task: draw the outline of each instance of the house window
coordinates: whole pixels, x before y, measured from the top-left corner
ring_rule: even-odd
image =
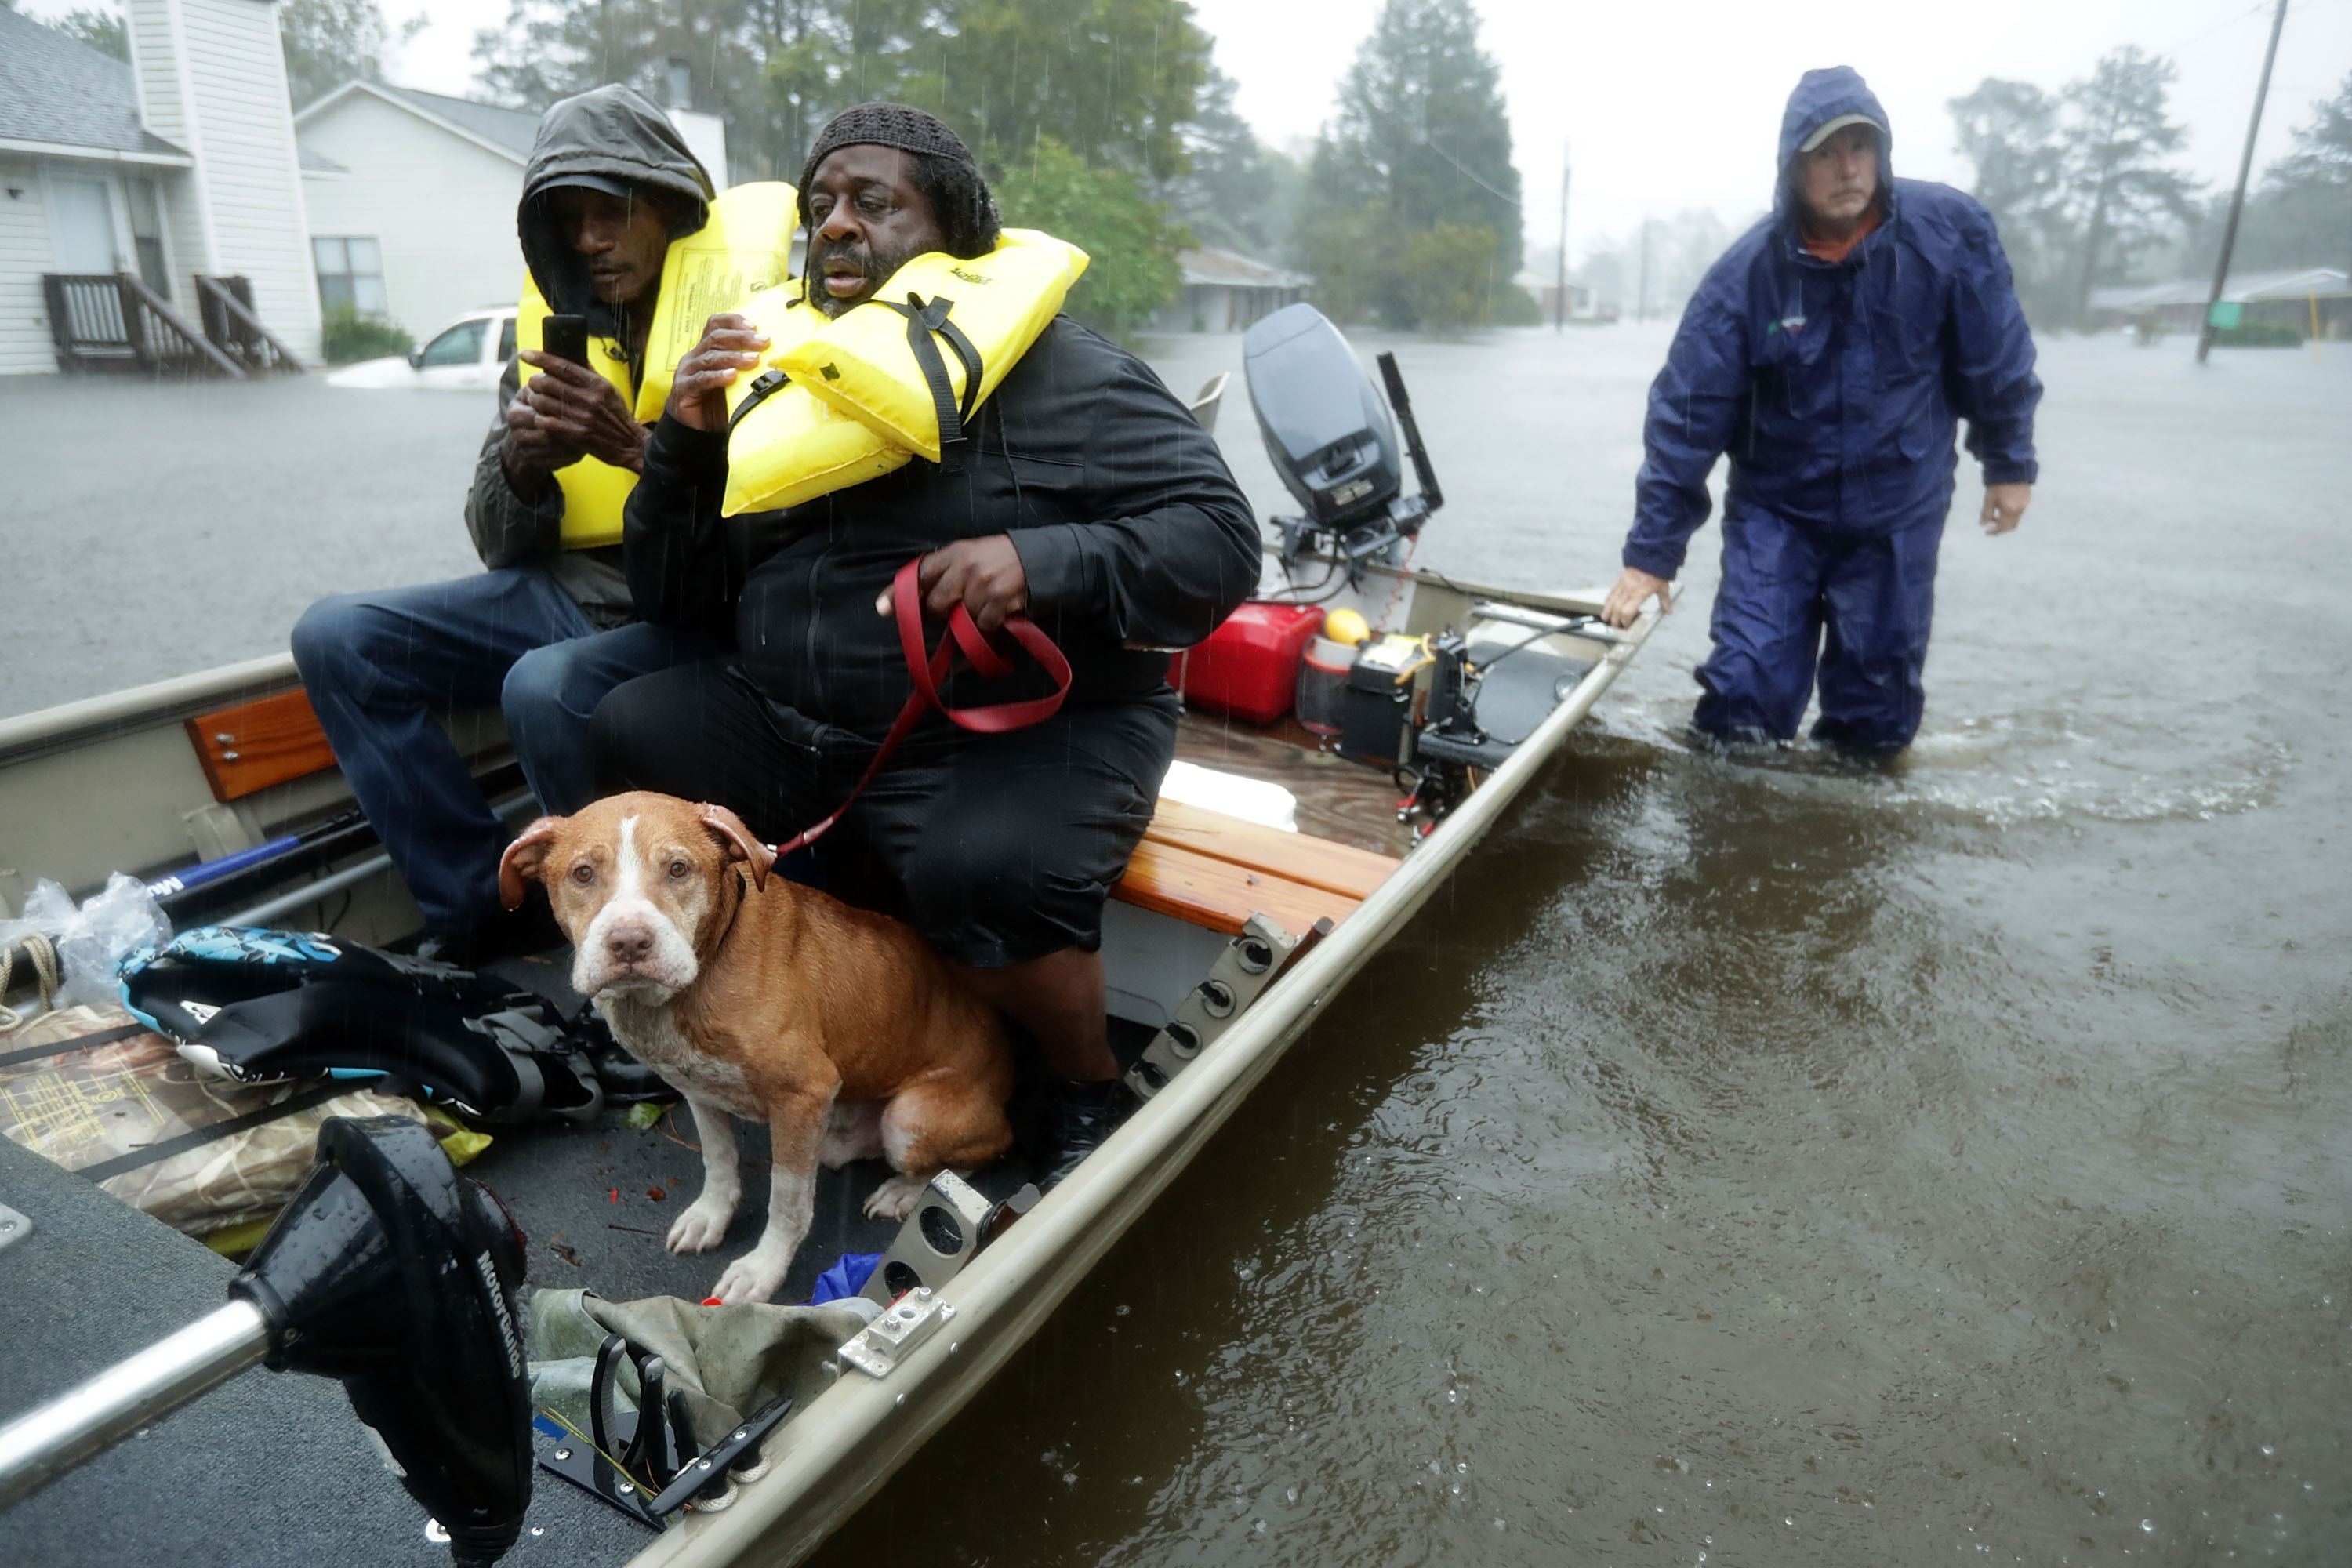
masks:
[[[313,238],[314,258],[322,309],[331,312],[346,305],[363,316],[382,317],[388,312],[379,243],[374,237]]]

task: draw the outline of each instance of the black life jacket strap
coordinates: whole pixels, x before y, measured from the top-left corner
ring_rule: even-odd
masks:
[[[952,474],[961,472],[966,427],[977,405],[982,373],[982,357],[966,333],[949,319],[954,301],[946,296],[934,296],[927,304],[919,294],[910,291],[906,303],[881,301],[908,318],[908,342],[932,394],[939,432],[942,471]],[[962,399],[958,399],[934,335],[944,339],[966,372]]]
[[[730,437],[742,420],[762,403],[789,384],[790,378],[780,369],[771,368],[753,380],[748,395],[729,419],[725,433]]]

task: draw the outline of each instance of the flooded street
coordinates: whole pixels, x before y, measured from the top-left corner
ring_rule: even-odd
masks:
[[[1713,584],[1713,531],[1694,546],[1690,595],[1554,771],[1339,1004],[1033,1346],[820,1557],[1006,1564],[2204,1563],[2338,1563],[2352,1555],[2351,1250],[2352,1005],[2344,795],[2352,354],[2224,353],[2200,375],[2185,346],[2058,340],[2043,346],[2042,486],[2019,534],[1978,536],[1972,474],[1946,548],[1925,735],[1897,774],[1858,776],[1801,756],[1768,768],[1703,760],[1680,748]],[[1610,576],[1638,459],[1638,407],[1664,337],[1633,330],[1398,345],[1448,497],[1420,561],[1485,580],[1549,586]],[[1262,506],[1277,494],[1238,402],[1219,432]],[[1213,355],[1160,359],[1188,392]]]
[[[2352,349],[2221,353],[2200,373],[2181,340],[2144,351],[2115,339],[2042,343],[2042,486],[2018,534],[1980,538],[1972,464],[1946,542],[1922,739],[1892,773],[1855,773],[1805,752],[1740,765],[1684,749],[1718,536],[1701,534],[1680,606],[1547,775],[1000,1377],[836,1535],[815,1562],[1045,1564],[2337,1563],[2352,1557],[2352,915],[2344,799],[2352,686]],[[488,395],[331,393],[315,384],[182,388],[0,379],[14,458],[7,713],[271,651],[316,593],[462,571],[470,560],[458,511]],[[1638,461],[1642,396],[1667,341],[1659,326],[1360,342],[1398,350],[1447,497],[1415,563],[1496,584],[1584,587],[1612,577]],[[1218,435],[1262,511],[1285,510],[1241,387],[1237,337],[1146,342],[1179,392],[1234,371]]]

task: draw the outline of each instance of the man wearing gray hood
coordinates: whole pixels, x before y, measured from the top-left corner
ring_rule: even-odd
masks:
[[[486,573],[445,583],[330,597],[310,606],[295,627],[291,645],[305,688],[347,779],[425,915],[434,952],[472,962],[528,942],[545,917],[513,919],[500,910],[496,867],[511,831],[492,811],[434,711],[499,703],[526,778],[545,811],[567,815],[595,797],[587,723],[599,700],[620,682],[716,651],[698,637],[636,618],[616,544],[565,548],[565,500],[555,472],[589,457],[633,474],[641,470],[647,432],[610,382],[594,370],[530,350],[519,358],[541,373],[524,387],[514,362],[501,378],[499,414],[481,448],[465,515]],[[517,224],[526,263],[551,311],[585,317],[590,336],[628,358],[629,382],[638,384],[669,242],[704,227],[715,193],[709,178],[667,119],[638,93],[608,85],[558,102],[542,118],[525,175]]]

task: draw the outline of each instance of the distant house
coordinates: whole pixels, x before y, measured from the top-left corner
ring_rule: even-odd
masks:
[[[1568,296],[1567,321],[1589,323],[1612,322],[1619,318],[1614,303],[1605,302],[1595,287],[1570,278],[1567,285]],[[1554,321],[1559,310],[1559,289],[1557,278],[1523,268],[1514,277],[1514,283],[1536,300],[1546,321]]]
[[[2232,274],[2221,295],[2220,304],[2237,307],[2240,320],[2266,321],[2309,335],[2315,321],[2319,336],[2330,338],[2352,337],[2352,280],[2343,269],[2314,268],[2294,270]],[[2200,329],[2211,290],[2210,278],[2092,289],[2088,303],[2094,318],[2105,326],[2149,321],[2177,331],[2194,331]]]
[[[132,59],[127,65],[11,10],[0,10],[0,374],[59,369],[75,332],[90,342],[124,331],[112,277],[127,274],[193,332],[205,312],[197,278],[242,277],[259,320],[299,356],[318,353],[320,317],[274,5],[264,0],[128,0],[126,18]],[[97,279],[78,324],[57,318],[58,279]]]
[[[1182,286],[1177,298],[1160,308],[1149,321],[1150,329],[1161,331],[1240,331],[1270,313],[1304,298],[1313,279],[1231,251],[1204,248],[1182,251],[1178,256]]]
[[[294,120],[303,155],[303,179],[320,297],[329,307],[347,301],[362,313],[399,323],[420,341],[449,318],[478,307],[515,302],[524,274],[515,224],[524,170],[539,121],[538,114],[367,81],[352,81],[305,108]],[[726,184],[725,131],[719,118],[673,106],[668,114],[719,184]],[[672,85],[674,105],[684,84]]]

